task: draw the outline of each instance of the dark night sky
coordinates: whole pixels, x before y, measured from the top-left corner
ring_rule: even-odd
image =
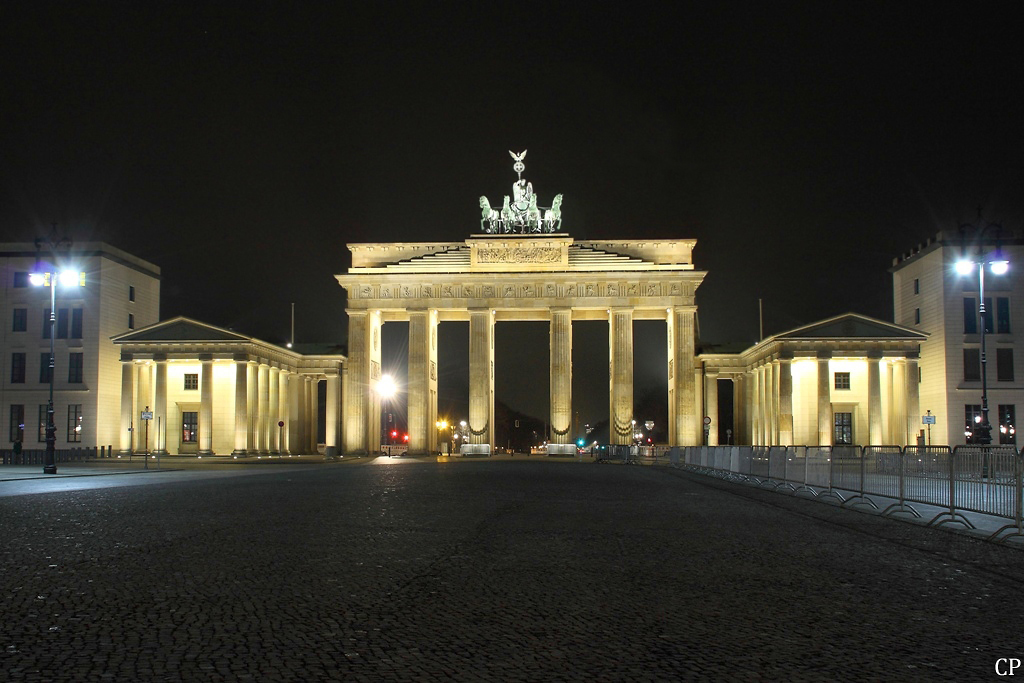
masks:
[[[448,3],[38,3],[0,5],[0,214],[4,239],[32,238],[55,221],[79,240],[103,239],[150,260],[164,269],[162,317],[184,314],[277,342],[288,337],[289,303],[295,300],[297,340],[344,340],[344,297],[331,276],[348,268],[347,242],[465,239],[478,223],[477,196],[501,197],[515,180],[507,150],[528,148],[526,175],[544,200],[563,192],[564,228],[576,238],[697,238],[696,266],[709,273],[697,296],[705,342],[755,342],[760,298],[764,299],[766,335],[849,310],[891,319],[890,259],[938,230],[972,218],[980,204],[987,218],[1020,229],[1024,212],[1024,106],[1020,24],[1011,4],[881,3],[681,3],[670,14],[658,4]],[[546,358],[546,343],[529,346]]]

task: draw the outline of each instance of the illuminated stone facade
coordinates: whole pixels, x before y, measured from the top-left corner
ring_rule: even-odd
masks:
[[[114,344],[120,351],[120,431],[118,443],[120,453],[151,451],[155,453],[247,456],[277,454],[309,454],[318,452],[318,381],[326,381],[326,415],[325,446],[327,453],[335,453],[341,434],[341,389],[345,367],[344,356],[337,354],[302,354],[223,329],[180,317],[115,337]],[[147,425],[141,418],[144,412],[153,414]]]
[[[633,394],[633,320],[662,320],[668,328],[669,435],[673,445],[699,444],[699,415],[694,373],[696,290],[705,273],[693,270],[692,255],[695,240],[577,241],[565,234],[478,235],[457,243],[382,243],[350,245],[353,267],[336,278],[348,294],[349,338],[349,368],[344,405],[344,452],[352,453],[380,450],[380,399],[375,388],[381,376],[380,327],[390,321],[410,322],[408,404],[410,453],[437,451],[437,325],[446,321],[468,321],[470,326],[468,452],[489,453],[494,444],[494,325],[496,321],[549,321],[550,329],[551,453],[574,452],[571,432],[572,320],[609,320],[611,440],[615,443],[632,442]]]
[[[698,358],[698,383],[703,389],[704,414],[711,419],[706,445],[720,445],[718,381],[733,382],[733,432],[730,443],[760,445],[835,445],[843,443],[862,445],[916,445],[920,427],[918,358],[926,333],[851,313],[772,336],[739,354],[700,354]]]
[[[57,449],[117,446],[119,442],[118,416],[121,393],[119,352],[109,339],[131,328],[145,327],[159,320],[160,267],[105,243],[78,242],[53,254],[30,243],[0,243],[0,292],[3,314],[0,348],[4,352],[0,382],[0,416],[5,449],[20,437],[25,449],[45,449],[43,428],[48,392],[50,287],[32,287],[28,275],[33,272],[67,268],[84,273],[84,285],[69,287],[57,285],[54,386],[54,416]]]

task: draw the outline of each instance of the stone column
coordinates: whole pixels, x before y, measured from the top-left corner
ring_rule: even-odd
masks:
[[[920,427],[919,386],[918,352],[909,352],[907,356],[905,366],[906,398],[906,413],[907,435],[905,445],[916,445]]]
[[[436,348],[437,316],[435,311],[415,310],[409,312],[408,384],[407,391],[408,424],[409,434],[409,453],[424,453],[433,451],[433,445],[436,441],[436,428],[432,416],[436,414],[437,374],[437,353]]]
[[[631,444],[633,437],[633,326],[633,309],[616,308],[611,310],[609,320],[610,382],[610,439],[613,444]],[[688,365],[676,365],[676,377],[689,376],[692,383],[692,363]],[[685,408],[692,412],[692,403]]]
[[[148,452],[153,439],[152,431],[155,427],[155,422],[142,420],[141,412],[152,408],[154,404],[152,398],[152,380],[153,368],[150,362],[137,365],[138,377],[135,418],[137,427],[135,434],[137,450],[144,453]]]
[[[338,372],[328,373],[326,380],[326,411],[325,434],[325,455],[333,456],[337,453],[338,439],[340,435],[340,411],[341,389],[341,378]]]
[[[309,454],[317,454],[318,436],[318,379],[314,377],[309,377],[307,383],[307,418],[306,422]]]
[[[748,409],[745,397],[746,387],[746,381],[743,375],[733,375],[733,430],[731,444],[745,444],[749,443],[748,433],[746,423]]]
[[[695,412],[696,400],[696,389],[693,370],[695,355],[695,307],[687,306],[676,306],[668,316],[669,325],[670,349],[669,359],[670,367],[674,366],[673,379],[669,381],[670,393],[672,397],[670,435],[671,446],[699,445],[701,437],[699,433],[701,428],[697,423]]]
[[[547,454],[575,454],[574,434],[571,433],[572,423],[572,314],[571,308],[559,308],[550,310],[549,336],[550,398],[550,415],[551,437]]]
[[[284,426],[280,428],[280,443],[279,445],[281,453],[291,453],[289,442],[290,428],[290,409],[289,390],[291,373],[288,369],[281,368],[279,375],[279,421],[284,421]]]
[[[778,412],[779,426],[779,445],[786,446],[794,446],[794,422],[792,396],[793,392],[792,377],[792,356],[782,356],[779,361],[778,383],[779,389],[779,408]]]
[[[818,434],[818,446],[832,445],[833,430],[831,400],[830,352],[819,352],[817,360],[817,412]]]
[[[882,403],[881,398],[880,363],[882,356],[881,352],[869,352],[867,361],[868,399],[869,445],[880,445],[884,443],[883,438]]]
[[[269,370],[269,396],[268,413],[267,417],[269,434],[268,447],[271,453],[279,454],[281,450],[280,438],[281,432],[280,428],[278,427],[280,398],[279,399],[280,369],[273,365]]]
[[[760,371],[759,367],[754,367],[749,374],[749,385],[748,389],[750,410],[748,419],[750,443],[752,445],[761,445],[760,422],[761,424],[760,411]]]
[[[154,454],[167,454],[166,436],[167,432],[167,363],[166,356],[155,357],[155,383],[154,406],[155,445]]]
[[[494,426],[493,422],[494,408],[494,316],[490,309],[482,310],[474,309],[470,311],[469,350],[469,418],[470,442],[474,452],[489,453],[493,444]]]
[[[349,343],[347,392],[343,400],[344,416],[345,453],[366,453],[380,449],[380,399],[375,387],[381,376],[380,357],[380,312],[349,309],[347,313],[349,320]]]
[[[119,450],[120,455],[129,455],[132,451],[132,432],[134,428],[133,420],[134,412],[134,362],[132,356],[128,354],[122,354],[121,409],[121,422]]]
[[[249,427],[248,394],[248,359],[244,356],[236,356],[235,361],[235,444],[232,455],[236,457],[247,456]]]
[[[268,415],[269,403],[269,366],[264,363],[260,363],[257,376],[258,388],[257,429],[257,447],[261,455],[269,453],[269,419]]]
[[[710,430],[708,436],[708,446],[719,446],[719,432],[720,426],[719,422],[718,399],[718,381],[719,373],[713,370],[706,372],[704,379],[705,411],[706,416],[711,418]]]
[[[247,429],[246,450],[248,454],[258,454],[258,363],[254,360],[248,360],[247,365],[247,393],[246,400],[248,420]]]
[[[200,390],[201,404],[198,419],[198,455],[213,455],[213,449],[213,364],[212,357],[208,355],[201,355]]]
[[[296,373],[289,375],[288,396],[288,445],[289,453],[299,455],[303,453],[301,435],[302,407],[300,399],[300,387],[303,383],[300,375]]]
[[[770,394],[768,385],[769,377],[767,370],[766,364],[762,363],[758,369],[759,405],[758,430],[759,434],[759,444],[765,446],[770,446],[769,436],[770,432],[769,425],[769,407],[768,403]]]

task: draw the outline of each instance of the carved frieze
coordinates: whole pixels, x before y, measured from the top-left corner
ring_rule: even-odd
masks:
[[[490,248],[482,247],[477,250],[477,262],[482,263],[556,263],[560,261],[562,253],[561,248],[541,247],[521,247],[517,246],[509,248]]]

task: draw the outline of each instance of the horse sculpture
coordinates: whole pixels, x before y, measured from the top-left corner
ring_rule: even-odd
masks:
[[[546,231],[554,233],[560,228],[561,220],[561,213],[560,209],[562,201],[562,194],[556,194],[553,200],[551,208],[544,212],[544,220]]]
[[[492,209],[486,196],[481,196],[479,202],[481,210],[481,230],[485,233],[490,233],[494,230],[493,223],[498,215],[496,210]]]

